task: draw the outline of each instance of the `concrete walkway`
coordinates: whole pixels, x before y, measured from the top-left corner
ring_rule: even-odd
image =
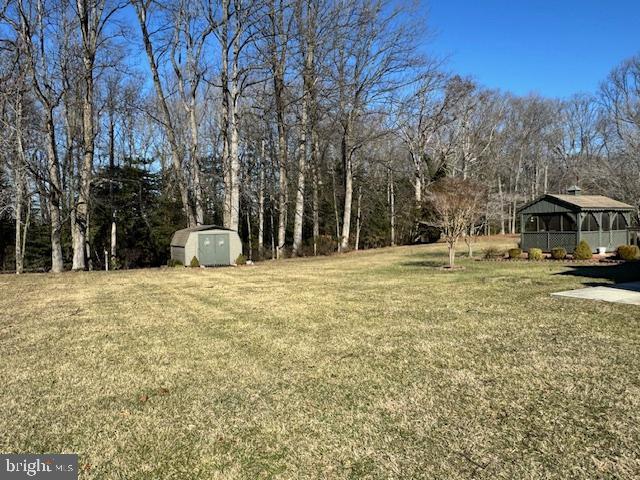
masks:
[[[590,287],[567,291],[552,293],[552,295],[557,296],[578,298],[596,300],[610,302],[636,305],[640,305],[640,282],[630,282],[632,283],[613,284],[610,286],[604,286]]]

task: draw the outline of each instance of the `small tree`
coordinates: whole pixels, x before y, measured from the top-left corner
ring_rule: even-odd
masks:
[[[449,267],[453,269],[455,262],[455,252],[458,241],[472,226],[480,216],[485,204],[485,197],[484,190],[476,182],[466,179],[446,177],[433,184],[427,197],[428,204],[426,209],[429,213],[429,224],[439,228],[442,232],[443,237],[447,244],[449,252]]]

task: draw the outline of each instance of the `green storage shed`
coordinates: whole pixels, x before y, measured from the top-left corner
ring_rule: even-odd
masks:
[[[242,243],[236,231],[213,225],[201,225],[196,227],[188,228],[176,231],[171,239],[171,258],[187,265],[191,262],[192,258],[196,257],[202,266],[213,266],[234,265],[238,257],[242,252]]]

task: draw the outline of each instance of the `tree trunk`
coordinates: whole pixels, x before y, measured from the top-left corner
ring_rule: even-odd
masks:
[[[354,247],[356,251],[359,250],[360,237],[361,227],[361,211],[362,189],[360,185],[358,188],[357,204],[356,225],[356,232],[355,243]]]
[[[38,194],[38,202],[40,206],[40,220],[43,224],[47,225],[51,225],[50,217],[49,194],[42,178],[37,177],[33,180],[35,180],[36,187]]]
[[[223,149],[222,156],[223,177],[224,187],[223,212],[223,224],[225,228],[231,228],[231,194],[232,186],[229,149],[230,115],[231,110],[230,103],[228,53],[229,8],[229,0],[223,0],[222,5],[222,18],[220,42],[221,52],[221,70],[220,75],[222,88],[221,95],[221,122],[222,144]]]
[[[108,130],[109,146],[108,148],[109,166],[112,170],[115,166],[115,121],[112,109],[108,114],[109,125]]]
[[[273,261],[276,257],[275,234],[274,216],[273,211],[273,197],[270,198],[271,202],[270,215],[271,237],[271,258]]]
[[[516,214],[518,197],[519,185],[519,181],[523,163],[524,154],[521,148],[519,156],[518,164],[515,176],[514,186],[513,193],[513,203],[511,211],[512,218],[511,219],[511,234],[516,234]]]
[[[464,238],[467,248],[467,252],[468,258],[473,258],[473,237],[475,228],[473,225],[469,228],[469,232],[465,239]]]
[[[259,259],[263,259],[264,255],[264,192],[265,188],[264,157],[264,139],[261,144],[260,170],[259,177],[258,202],[258,255]]]
[[[347,250],[349,244],[350,228],[352,203],[353,185],[353,178],[351,152],[349,150],[349,126],[347,126],[343,135],[342,142],[342,152],[344,172],[344,186],[345,190],[344,201],[342,228],[340,243],[341,251]]]
[[[24,258],[26,251],[26,245],[28,230],[30,224],[31,216],[31,200],[27,197],[27,208],[26,217],[24,222],[24,226],[22,234],[21,261],[24,267]]]
[[[196,97],[196,92],[194,89],[191,93],[189,112],[191,139],[191,147],[190,152],[191,166],[193,174],[192,176],[195,205],[195,220],[197,225],[204,225],[204,209],[203,192],[201,178],[201,173],[198,155],[198,147],[199,141],[197,120]]]
[[[22,211],[24,200],[23,183],[21,178],[21,174],[18,174],[18,169],[16,169],[16,187],[15,210],[15,262],[16,274],[20,274],[23,273],[23,262],[24,254],[22,250]]]
[[[112,269],[115,269],[117,258],[117,234],[116,211],[114,207],[113,190],[113,175],[115,167],[115,122],[113,116],[113,111],[109,111],[109,116],[109,196],[111,215],[111,231],[109,257],[105,249],[105,269],[108,270],[110,265]]]
[[[484,235],[488,237],[491,233],[490,216],[489,204],[488,201],[485,205],[485,218],[482,227],[484,230]]]
[[[306,34],[304,49],[303,88],[304,92],[302,102],[299,146],[298,179],[294,224],[293,255],[296,256],[301,246],[303,233],[304,200],[305,190],[305,178],[307,165],[310,152],[310,143],[313,139],[308,136],[309,123],[314,124],[313,120],[309,122],[308,115],[314,116],[315,106],[310,105],[315,99],[312,90],[314,89],[313,84],[315,32],[315,15],[311,2],[307,2],[307,21],[305,26]],[[299,21],[302,27],[303,21],[300,17]]]
[[[86,268],[91,271],[93,268],[93,263],[91,255],[91,246],[89,241],[90,235],[89,236],[90,216],[90,211],[87,214],[87,221],[86,219],[87,225],[85,239],[86,239],[85,244],[85,248]]]
[[[239,47],[240,36],[238,31],[240,28],[240,22],[238,18],[238,12],[236,12],[236,30],[234,34],[233,47],[233,56],[230,92],[230,104],[231,110],[229,116],[230,125],[229,140],[229,164],[230,172],[229,179],[231,184],[230,205],[230,217],[229,228],[238,232],[239,226],[240,199],[239,170],[239,160],[238,145],[239,141],[238,124],[238,107],[239,93],[238,89],[239,73],[239,65],[240,45]]]
[[[25,176],[26,161],[22,137],[23,133],[22,128],[22,96],[20,96],[16,114],[16,138],[17,154],[14,162],[14,175],[16,196],[15,201],[15,262],[16,274],[23,274],[24,262],[24,248],[27,230],[27,221],[23,232],[22,228],[23,222],[23,209],[25,202],[26,181]]]
[[[341,224],[340,226],[340,221],[338,207],[338,200],[336,183],[335,172],[335,166],[332,170],[332,185],[333,201],[334,213],[336,229],[336,237],[338,244],[338,251],[341,252],[340,230]]]
[[[395,231],[396,221],[395,198],[395,191],[393,175],[391,171],[389,171],[388,179],[389,183],[388,189],[390,214],[390,235],[391,247],[396,246]]]
[[[46,118],[45,118],[47,137],[47,149],[49,181],[50,185],[48,198],[49,212],[49,219],[51,226],[51,236],[52,258],[51,271],[54,273],[59,273],[63,271],[63,262],[61,238],[61,232],[62,228],[60,206],[60,197],[61,191],[57,150],[55,134],[54,115],[53,108],[49,107],[45,111]]]
[[[78,246],[80,237],[79,226],[76,220],[76,210],[77,206],[76,191],[76,182],[78,182],[80,176],[80,172],[76,172],[76,168],[81,162],[76,162],[73,131],[71,121],[72,123],[73,108],[66,92],[63,96],[64,104],[64,117],[66,141],[64,173],[66,179],[61,184],[66,186],[66,203],[69,213],[68,217],[71,237],[72,252],[74,253],[82,249]]]
[[[314,166],[318,164],[314,162],[313,179],[312,205],[313,227],[313,246],[314,256],[317,256],[317,252],[319,233],[319,189],[318,182],[319,182],[317,169],[318,168]]]
[[[278,129],[278,155],[279,177],[278,206],[278,237],[276,255],[277,259],[282,257],[285,244],[286,226],[287,221],[288,193],[286,160],[287,156],[286,141],[286,135],[284,123],[284,115],[283,106],[277,107]],[[276,104],[283,104],[283,99],[278,99],[283,93],[277,94]],[[277,90],[281,90],[284,87],[277,87]],[[275,83],[279,84],[280,80]]]
[[[457,242],[453,241],[448,243],[449,262],[449,266],[450,268],[454,268],[455,262],[455,257],[456,243]]]
[[[504,194],[503,194],[501,178],[502,177],[498,176],[498,187],[500,207],[500,234],[505,236],[505,209]]]
[[[96,54],[99,42],[100,30],[103,24],[101,19],[104,5],[101,1],[77,0],[77,11],[78,23],[81,35],[83,76],[82,119],[83,152],[79,175],[78,201],[75,210],[75,236],[73,244],[73,253],[72,270],[79,270],[86,269],[91,255],[87,253],[88,247],[89,209],[95,145],[94,90],[94,75]]]
[[[117,225],[115,219],[115,215],[112,220],[111,228],[110,247],[110,260],[111,266],[115,269],[117,258]]]
[[[294,231],[292,252],[292,256],[296,257],[302,243],[304,204],[305,176],[307,151],[307,140],[306,136],[307,124],[307,111],[306,100],[303,100],[301,116],[300,138],[299,141],[298,177],[296,193],[296,199],[294,219]]]
[[[277,258],[281,258],[284,253],[288,207],[287,153],[287,140],[285,107],[286,103],[285,94],[285,65],[287,53],[287,42],[283,39],[285,35],[283,4],[276,5],[277,1],[271,0],[269,15],[271,19],[272,30],[271,35],[271,71],[273,78],[273,91],[278,134],[277,156],[279,173],[278,210],[278,221]]]
[[[421,208],[422,204],[422,176],[421,169],[416,165],[414,180],[414,198],[416,211],[419,212]]]
[[[246,216],[246,221],[248,236],[248,260],[253,260],[253,255],[252,236],[251,225],[250,216],[250,212],[251,208],[247,207]]]
[[[236,107],[236,102],[232,100],[232,111],[230,124],[229,147],[229,178],[230,186],[229,209],[229,221],[228,228],[238,231],[239,227],[240,194],[239,185],[239,174],[238,135]],[[233,92],[235,91],[233,86],[234,82],[232,80],[232,99],[235,95]]]
[[[94,131],[94,108],[93,97],[94,81],[93,76],[94,64],[91,54],[87,53],[83,57],[84,74],[83,116],[82,120],[83,142],[83,154],[79,178],[78,201],[75,210],[75,235],[73,247],[73,253],[72,270],[82,270],[87,268],[87,260],[86,249],[88,225],[88,215],[90,196],[90,189],[93,165],[95,136]]]

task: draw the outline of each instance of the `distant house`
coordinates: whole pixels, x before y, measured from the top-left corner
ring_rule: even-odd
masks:
[[[236,231],[213,225],[203,225],[195,227],[175,231],[171,241],[171,258],[180,262],[185,265],[189,264],[195,256],[198,260],[200,265],[208,266],[233,265],[238,257],[242,252],[242,243]]]
[[[600,247],[604,247],[608,251],[614,251],[618,246],[629,243],[629,227],[631,219],[632,206],[604,196],[596,195],[582,195],[579,187],[570,187],[568,194],[558,195],[547,194],[519,208],[521,240],[521,246],[523,250],[535,247],[547,252],[556,247],[562,247],[572,252],[581,240],[586,240],[594,252]]]

